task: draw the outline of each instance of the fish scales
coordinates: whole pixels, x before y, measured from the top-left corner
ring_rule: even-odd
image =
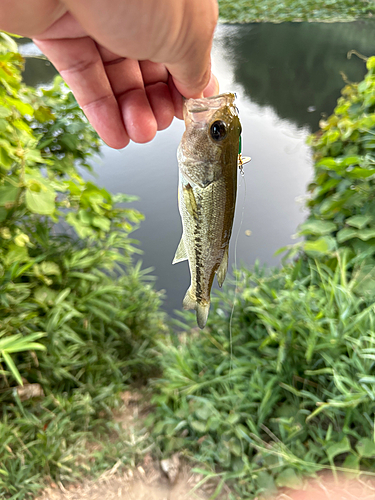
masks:
[[[173,263],[188,259],[191,278],[191,283],[183,302],[184,309],[196,309],[198,325],[202,329],[206,323],[210,305],[210,290],[216,273],[220,287],[225,279],[228,263],[228,249],[232,228],[236,201],[239,140],[241,127],[234,102],[235,94],[224,94],[211,98],[186,100],[184,106],[184,116],[186,128],[178,150],[179,172],[179,207],[183,228],[183,233]]]

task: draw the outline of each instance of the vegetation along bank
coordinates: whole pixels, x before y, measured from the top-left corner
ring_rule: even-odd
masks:
[[[328,0],[284,0],[280,1],[276,0],[219,0],[220,12],[220,17],[223,22],[275,22],[300,21],[327,22],[352,21],[356,19],[373,17],[375,13],[375,4],[374,0]]]
[[[152,287],[147,272],[131,263],[137,250],[131,232],[143,217],[134,210],[117,206],[130,198],[112,194],[81,177],[79,168],[89,168],[90,157],[99,151],[99,141],[88,125],[71,94],[58,77],[50,89],[38,91],[21,83],[22,60],[13,41],[2,33],[0,43],[0,330],[1,388],[0,490],[6,499],[31,498],[51,480],[67,485],[116,465],[133,466],[148,448],[157,456],[168,456],[178,450],[200,463],[205,479],[217,475],[219,495],[224,483],[230,484],[233,498],[250,498],[275,491],[277,487],[300,487],[304,477],[327,469],[361,476],[364,480],[375,471],[374,417],[374,332],[375,153],[375,58],[367,59],[368,74],[362,82],[346,86],[333,114],[321,124],[321,130],[309,139],[315,155],[315,176],[309,188],[308,219],[298,230],[304,241],[284,250],[289,258],[282,269],[237,269],[237,283],[217,294],[207,328],[199,336],[194,328],[194,316],[185,312],[176,328],[180,335],[169,335],[160,306],[162,298]],[[154,409],[146,421],[151,434],[129,435],[111,416],[121,403],[121,393],[127,384],[147,382],[153,391]],[[229,322],[234,303],[234,311],[229,335]]]
[[[310,138],[315,160],[314,180],[309,187],[309,216],[297,232],[304,240],[283,250],[289,258],[282,269],[237,269],[236,281],[218,293],[205,331],[199,333],[191,329],[195,319],[184,313],[187,332],[160,344],[163,378],[156,381],[154,401],[156,405],[154,435],[164,452],[186,449],[193,458],[220,471],[221,486],[226,481],[231,482],[238,498],[252,498],[263,493],[274,493],[277,487],[301,488],[305,476],[314,476],[323,470],[343,471],[355,478],[361,469],[368,471],[360,476],[365,482],[375,471],[374,413],[375,387],[374,367],[375,353],[374,277],[375,231],[375,57],[367,59],[368,72],[362,83],[346,85],[332,115],[321,124],[321,130]],[[215,474],[207,472],[207,479]]]

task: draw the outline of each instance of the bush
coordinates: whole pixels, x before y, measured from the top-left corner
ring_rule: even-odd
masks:
[[[329,1],[319,0],[284,0],[281,2],[273,0],[264,0],[260,2],[252,0],[219,0],[220,14],[221,18],[227,22],[275,22],[298,21],[352,21],[359,18],[367,17],[371,17],[375,9],[373,0],[363,0],[359,2],[355,0],[342,0],[338,2],[334,0]]]
[[[126,382],[144,379],[159,369],[154,347],[157,336],[166,331],[164,316],[160,311],[161,297],[149,283],[148,271],[132,263],[132,255],[138,251],[129,235],[143,218],[136,210],[118,206],[132,199],[124,195],[113,195],[81,177],[80,169],[89,168],[88,159],[99,152],[99,141],[70,92],[60,78],[56,78],[51,88],[38,91],[23,84],[21,78],[23,61],[13,40],[5,34],[0,34],[0,354],[7,368],[1,370],[0,389],[3,440],[0,449],[0,491],[5,498],[22,499],[39,489],[47,476],[58,479],[73,479],[84,470],[99,470],[120,459],[127,463],[132,457],[128,446],[115,446],[99,455],[94,466],[83,466],[77,455],[90,452],[85,447],[91,431],[105,432],[110,408],[120,403],[119,395]],[[20,403],[21,383],[36,383],[38,397]]]
[[[373,200],[375,172],[372,155],[375,133],[375,57],[366,61],[369,72],[363,82],[346,86],[333,115],[322,126],[322,131],[311,138],[316,160],[314,181],[311,186],[310,215],[299,231],[306,239],[288,250],[296,259],[279,270],[236,270],[236,280],[213,300],[214,307],[204,331],[191,330],[194,317],[189,313],[182,315],[191,327],[184,327],[191,335],[181,334],[179,339],[172,338],[167,346],[159,345],[164,376],[155,383],[160,393],[154,397],[158,406],[155,421],[154,434],[166,452],[184,448],[196,459],[219,469],[222,482],[233,479],[233,487],[239,498],[249,498],[284,486],[295,488],[302,487],[304,475],[314,475],[324,469],[341,470],[356,476],[363,470],[375,471],[374,421],[375,381],[374,372],[375,332],[373,262],[374,247]],[[207,478],[214,473],[206,472]]]

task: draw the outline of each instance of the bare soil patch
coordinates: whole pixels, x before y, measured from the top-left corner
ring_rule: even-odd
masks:
[[[183,500],[187,499],[206,500],[213,494],[217,486],[217,481],[211,480],[204,483],[201,487],[197,488],[198,484],[204,477],[191,471],[194,467],[180,456],[176,454],[168,459],[160,461],[153,458],[150,454],[146,454],[141,463],[132,469],[128,468],[124,472],[123,465],[120,461],[96,480],[83,480],[80,484],[65,486],[61,483],[53,483],[35,500],[173,500]],[[136,392],[125,391],[122,396],[124,406],[114,416],[115,421],[121,424],[125,430],[135,426],[140,428],[145,417],[148,413],[149,407],[143,401],[142,395]],[[217,500],[226,500],[228,492],[222,492]],[[108,436],[110,440],[115,436]]]

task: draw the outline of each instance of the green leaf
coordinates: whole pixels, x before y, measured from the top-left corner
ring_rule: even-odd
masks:
[[[4,147],[0,146],[0,168],[6,169],[10,167],[11,166],[13,162],[7,151]]]
[[[21,247],[14,244],[11,244],[8,251],[5,256],[4,260],[6,264],[8,266],[15,262],[20,263],[26,262],[29,258],[27,247]]]
[[[234,437],[232,437],[229,441],[225,443],[225,444],[232,454],[238,457],[240,457],[242,454],[242,448],[240,440]]]
[[[45,163],[45,161],[42,157],[41,155],[41,151],[38,149],[29,149],[31,150],[27,150],[25,155],[25,159],[28,165],[31,165],[35,163]]]
[[[34,111],[34,115],[35,119],[42,123],[43,123],[50,121],[55,119],[54,115],[52,112],[52,110],[46,107],[40,106]],[[50,139],[48,143],[53,142],[54,138]],[[38,146],[41,150],[46,144],[44,146],[40,145]]]
[[[42,215],[50,215],[54,213],[55,209],[55,199],[56,195],[55,191],[47,188],[41,184],[42,188],[39,192],[29,189],[26,190],[26,203],[27,207],[31,212]]]
[[[5,351],[2,351],[1,354],[11,373],[19,385],[23,386],[23,382],[20,374],[13,360],[9,354]]]
[[[356,216],[350,217],[349,218],[345,220],[346,224],[361,229],[371,222],[373,219],[373,217],[369,215],[360,215]]]
[[[17,198],[20,191],[20,188],[8,182],[7,182],[2,186],[0,186],[0,206],[3,207],[8,205],[9,206],[13,205]]]
[[[84,239],[84,238],[92,236],[94,233],[94,231],[92,227],[86,224],[81,222],[77,216],[77,214],[72,212],[69,212],[66,217],[66,222],[72,226],[75,230],[80,238]]]
[[[297,474],[294,469],[290,468],[286,468],[276,476],[276,486],[280,488],[282,487],[286,487],[294,489],[298,489],[301,488],[303,483],[302,480]]]
[[[4,209],[6,208],[0,207],[0,222],[3,222],[6,218],[8,214],[8,210]]]
[[[258,473],[257,478],[257,483],[259,488],[260,488],[265,492],[270,494],[275,492],[276,488],[276,486],[272,475],[266,471],[262,471]]]
[[[350,478],[354,478],[358,476],[358,472],[360,468],[360,457],[354,454],[349,454],[345,459],[343,465],[344,468],[349,469],[354,472],[351,472],[345,471],[345,476]]]
[[[106,232],[107,232],[110,230],[111,224],[111,220],[106,217],[99,216],[95,216],[94,218],[93,216],[92,222],[93,226],[97,227],[101,229]]]
[[[226,420],[226,423],[230,425],[234,425],[235,424],[240,420],[241,416],[239,414],[235,413],[231,413]]]
[[[336,169],[337,167],[337,163],[335,159],[331,157],[326,157],[317,162],[316,165],[318,167],[326,167],[330,169]]]
[[[32,106],[30,104],[23,102],[20,98],[16,98],[8,97],[8,102],[18,110],[21,115],[28,115],[32,116],[34,114],[34,110]]]
[[[199,433],[205,433],[206,431],[206,424],[203,422],[197,420],[193,420],[190,424],[193,429]]]
[[[198,419],[201,420],[206,421],[212,414],[212,407],[209,405],[201,405],[196,411],[195,409],[195,414]]]
[[[346,174],[348,178],[355,179],[363,179],[368,178],[375,175],[375,169],[368,169],[356,167],[352,170]]]
[[[375,294],[375,266],[372,264],[364,264],[357,273],[354,278],[355,280],[353,289],[359,294],[364,295],[368,294],[371,295]]]
[[[373,57],[369,57],[366,62],[366,66],[369,71],[373,69],[375,69],[375,56],[371,56]]]
[[[42,287],[37,288],[34,293],[34,297],[36,301],[41,303],[42,304],[52,304],[54,301],[56,297],[57,293],[56,291],[46,286],[42,286]]]
[[[347,436],[344,436],[344,437],[340,442],[334,443],[328,446],[326,450],[326,453],[330,461],[332,462],[335,457],[341,454],[349,452],[351,448],[350,442]]]
[[[358,231],[357,232],[357,237],[364,241],[368,241],[370,239],[375,238],[375,229],[362,229]]]
[[[62,290],[57,297],[55,302],[56,304],[57,305],[63,302],[70,293],[71,291],[71,289],[69,288]]]
[[[357,230],[352,228],[344,228],[337,233],[336,237],[338,242],[341,243],[342,243],[357,236]]]
[[[61,136],[59,140],[59,142],[69,150],[74,152],[77,148],[79,140],[78,136],[70,135],[66,134],[62,136]]]
[[[306,253],[310,255],[315,256],[321,254],[327,254],[335,248],[336,244],[335,239],[329,236],[318,238],[318,239],[314,241],[306,241],[303,246]]]
[[[3,106],[0,106],[0,118],[4,118],[9,117],[12,113],[12,111],[10,109]]]
[[[360,442],[356,445],[356,448],[360,456],[364,458],[374,458],[375,456],[375,444],[373,440],[369,438],[362,438]]]
[[[329,234],[337,229],[337,225],[333,222],[320,220],[308,220],[299,226],[299,234],[304,235],[308,234],[323,235]]]
[[[40,271],[45,275],[60,275],[61,273],[59,266],[54,262],[49,261],[45,261],[40,264]]]

